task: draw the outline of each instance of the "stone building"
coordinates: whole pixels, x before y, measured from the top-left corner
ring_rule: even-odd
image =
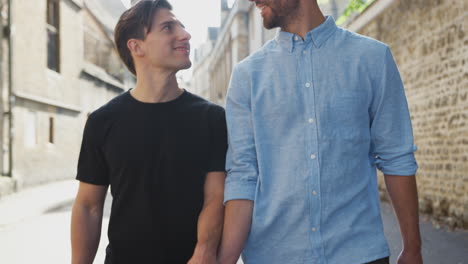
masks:
[[[349,29],[374,38],[389,44],[399,67],[405,87],[412,119],[415,141],[418,148],[416,155],[419,166],[417,177],[421,210],[455,227],[468,228],[468,75],[468,57],[468,2],[464,0],[377,0],[362,13],[346,25]],[[381,178],[381,187],[385,188]]]
[[[209,56],[213,49],[216,43],[217,38],[219,31],[219,27],[208,27],[207,41],[195,50],[194,55],[194,65],[192,75],[191,84],[193,92],[205,98],[210,98],[210,75],[205,73],[209,72],[209,66],[211,61]]]
[[[232,69],[237,63],[262,46],[268,40],[275,36],[276,30],[266,30],[263,28],[260,13],[256,10],[255,5],[248,1],[235,1],[231,8],[228,7],[227,0],[221,0],[221,27],[216,29],[210,27],[207,41],[203,46],[198,48],[195,53],[192,82],[192,90],[210,100],[219,104],[223,105]]]
[[[0,99],[1,104],[0,127],[0,174],[0,195],[25,187],[61,179],[69,179],[75,176],[83,128],[89,113],[123,91],[133,80],[120,61],[112,43],[112,31],[115,21],[105,11],[98,0],[44,0],[36,1],[0,0],[2,31],[0,55],[1,69]]]

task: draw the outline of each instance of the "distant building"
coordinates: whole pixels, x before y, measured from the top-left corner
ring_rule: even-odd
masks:
[[[219,104],[224,104],[224,100],[231,72],[235,64],[263,45],[264,42],[274,36],[276,30],[265,30],[262,26],[261,16],[252,3],[247,1],[236,1],[231,8],[228,9],[227,0],[221,0],[221,28],[208,28],[208,40],[200,47],[196,49],[194,61],[192,83],[192,88],[194,92],[210,100]]]
[[[122,92],[133,83],[134,79],[120,62],[112,41],[112,32],[115,21],[96,0],[36,0],[33,5],[29,1],[7,0],[0,0],[1,27],[6,29],[0,37],[0,80],[0,169],[0,195],[10,192],[15,189],[61,179],[69,179],[75,177],[78,154],[84,125],[89,114],[103,104]]]
[[[237,63],[263,46],[263,44],[274,37],[278,29],[266,30],[263,26],[263,21],[259,11],[252,2],[244,0],[236,0],[231,8],[228,7],[227,0],[221,0],[221,28],[208,28],[208,39],[201,47],[197,48],[195,52],[192,81],[192,88],[194,92],[210,100],[219,104],[224,104],[225,97],[231,74],[233,68]],[[330,15],[334,12],[340,15],[348,3],[348,0],[319,0],[319,3],[323,9],[325,15]]]
[[[216,43],[217,37],[219,32],[219,28],[214,27],[210,27],[208,30],[208,39],[202,46],[198,47],[195,51],[194,57],[194,61],[197,66],[193,68],[192,77],[192,91],[197,94],[205,98],[209,98],[210,90],[210,76],[206,73],[209,71],[210,59],[209,61],[210,55]]]

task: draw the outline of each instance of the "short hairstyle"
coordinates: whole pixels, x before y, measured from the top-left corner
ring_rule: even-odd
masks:
[[[172,10],[172,5],[166,0],[141,0],[123,13],[120,17],[114,31],[114,39],[116,47],[120,57],[129,70],[136,76],[136,73],[134,61],[130,51],[127,46],[128,39],[139,39],[144,40],[147,34],[151,32],[151,30],[155,14],[158,9],[165,8]]]

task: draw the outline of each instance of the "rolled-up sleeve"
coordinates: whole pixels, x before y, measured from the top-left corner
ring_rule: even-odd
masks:
[[[224,202],[239,199],[254,200],[258,176],[258,167],[255,146],[254,131],[252,122],[251,105],[251,88],[248,76],[240,68],[238,64],[234,69],[232,75],[226,99],[226,117],[228,132],[228,150],[226,160],[226,164],[227,176],[225,186]]]
[[[398,70],[390,49],[387,46],[382,67],[375,81],[374,96],[370,111],[371,113],[371,135],[372,141],[371,152],[375,159],[375,163],[378,169],[387,175],[398,175],[407,176],[414,175],[417,170],[417,164],[414,155],[416,148],[414,142],[411,122],[403,84]]]

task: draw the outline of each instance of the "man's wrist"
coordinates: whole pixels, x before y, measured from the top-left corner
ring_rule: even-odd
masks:
[[[236,264],[238,260],[238,257],[222,255],[220,255],[218,259],[218,262],[221,264]]]
[[[209,244],[208,243],[198,242],[196,245],[195,249],[194,254],[198,254],[210,256],[216,256],[217,251],[217,247]]]
[[[221,246],[218,257],[218,262],[221,264],[236,264],[240,257],[240,255],[241,253],[235,250],[234,251],[232,247],[228,248],[222,245]]]
[[[412,232],[407,234],[403,234],[403,248],[410,250],[421,250],[422,245],[420,233],[418,229],[416,228],[415,227],[416,231],[414,232]]]
[[[421,245],[417,245],[411,244],[413,245],[403,245],[403,250],[409,252],[421,252],[422,248],[421,250]]]
[[[403,251],[405,251],[409,253],[417,253],[421,252],[422,248],[421,241],[420,239],[413,239],[413,240],[406,242],[405,240],[403,243]]]

